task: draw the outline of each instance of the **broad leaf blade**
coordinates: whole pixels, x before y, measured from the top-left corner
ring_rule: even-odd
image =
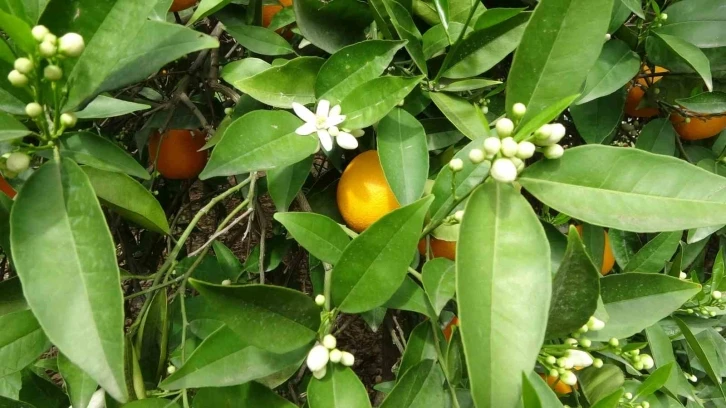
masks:
[[[342,113],[346,118],[342,126],[352,129],[359,129],[367,127],[381,120],[416,87],[423,77],[406,78],[393,76],[384,76],[364,83],[352,90],[341,103]]]
[[[329,368],[326,376],[322,380],[311,379],[307,389],[308,401],[309,408],[336,408],[340,407],[353,408],[370,408],[371,404],[366,389],[358,377],[350,368],[341,366],[336,364]]]
[[[99,95],[86,106],[82,111],[76,112],[77,119],[86,119],[107,118],[121,116],[134,112],[151,108],[152,106],[118,99],[103,95]]]
[[[410,370],[401,378],[388,396],[379,407],[382,408],[419,408],[444,407],[448,397],[443,388],[444,377],[443,372],[438,364],[433,360],[425,360]]]
[[[311,170],[314,157],[311,155],[298,162],[285,167],[274,168],[267,171],[268,190],[278,212],[285,212],[293,201],[304,184]]]
[[[624,268],[624,272],[657,273],[664,269],[666,262],[672,258],[677,249],[682,235],[682,231],[675,231],[673,232],[666,232],[659,234],[654,238],[643,246],[633,257]]]
[[[274,215],[274,218],[285,226],[289,233],[305,248],[315,257],[325,262],[336,264],[351,239],[347,235],[337,223],[324,215],[312,213],[296,212],[290,212],[288,213],[278,213]]]
[[[18,139],[23,137],[31,133],[25,126],[11,115],[0,111],[0,141],[8,141]]]
[[[98,384],[77,366],[70,361],[60,352],[57,358],[59,372],[63,378],[66,388],[71,400],[72,406],[83,407],[87,407],[92,397],[98,386]]]
[[[470,102],[460,97],[438,92],[434,92],[429,94],[432,100],[435,104],[456,128],[469,138],[473,140],[488,136],[489,132],[488,122],[481,109],[474,105]]]
[[[293,101],[304,105],[314,103],[316,99],[314,87],[317,75],[324,61],[321,57],[298,57],[281,65],[272,67],[251,77],[236,81],[233,84],[236,88],[263,103],[278,108],[291,109]]]
[[[124,173],[146,180],[150,179],[149,173],[131,156],[124,150],[110,141],[100,136],[87,132],[79,132],[70,134],[60,139],[60,148],[62,156],[70,158],[79,163],[103,170]]]
[[[673,64],[672,59],[686,64],[701,76],[705,83],[709,91],[713,91],[713,83],[711,70],[709,61],[705,54],[698,48],[692,44],[677,37],[665,34],[656,34],[647,38],[646,45],[646,49],[651,60],[657,64],[669,66]]]
[[[588,75],[582,95],[583,95],[577,103],[582,104],[610,94],[625,86],[640,70],[641,62],[639,56],[629,48],[627,44],[620,40],[613,39],[605,43],[600,55],[594,66]]]
[[[425,263],[422,271],[423,279],[423,284],[430,302],[438,316],[441,312],[448,301],[452,299],[455,293],[455,281],[456,279],[454,262],[445,258],[435,258]]]
[[[237,386],[220,388],[212,387],[200,389],[197,393],[192,404],[192,408],[205,408],[209,407],[220,408],[296,408],[296,406],[265,386],[254,382],[251,382]]]

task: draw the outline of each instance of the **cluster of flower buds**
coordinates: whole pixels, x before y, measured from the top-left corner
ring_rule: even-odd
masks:
[[[618,402],[623,405],[618,406],[637,408],[650,408],[651,406],[649,402],[645,401],[637,402],[633,402],[634,398],[635,398],[631,392],[625,392]]]
[[[654,367],[654,360],[650,355],[640,352],[640,349],[636,349],[625,351],[617,338],[611,338],[608,342],[608,346],[613,353],[625,359],[637,370],[647,370]]]
[[[722,291],[715,290],[711,292],[708,300],[702,303],[697,307],[691,307],[680,310],[686,313],[700,317],[705,318],[715,317],[717,314],[715,308],[722,310],[726,309],[726,302],[724,302]],[[686,273],[681,272],[682,276]],[[681,279],[686,279],[686,277],[682,277]]]
[[[354,355],[348,352],[337,349],[337,340],[333,335],[328,334],[323,337],[322,341],[317,343],[308,354],[306,362],[307,366],[311,371],[314,377],[321,380],[326,375],[328,362],[339,363],[347,367],[353,366],[355,361]]]
[[[668,15],[665,13],[659,13],[661,14],[656,14],[655,18],[652,24],[654,28],[661,27],[666,20],[668,19]]]

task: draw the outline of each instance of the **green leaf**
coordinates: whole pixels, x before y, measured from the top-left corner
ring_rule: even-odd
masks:
[[[219,388],[215,387],[203,388],[198,391],[192,404],[192,408],[206,408],[210,407],[221,408],[293,408],[297,406],[278,395],[273,391],[263,385],[253,382],[232,387]]]
[[[435,104],[457,129],[470,139],[475,140],[489,135],[489,129],[487,120],[480,108],[463,98],[456,96],[438,92],[428,93]]]
[[[119,146],[105,138],[89,132],[79,132],[77,133],[72,133],[59,139],[61,155],[71,159],[80,164],[84,164],[99,169],[114,172],[125,173],[146,180],[150,179],[149,173],[135,159]]]
[[[703,348],[686,323],[679,318],[673,316],[673,319],[677,324],[689,347],[696,356],[710,379],[715,383],[720,385],[722,383],[722,379],[718,372],[715,370],[716,362],[710,361]],[[722,394],[723,390],[719,387]]]
[[[224,66],[220,74],[221,78],[232,85],[235,81],[240,81],[260,73],[270,68],[272,64],[257,58],[250,57],[232,62]]]
[[[520,9],[514,9],[518,13],[503,21],[488,27],[479,28],[463,40],[460,46],[454,49],[441,68],[445,70],[442,76],[448,78],[467,78],[479,75],[491,69],[517,48],[523,35],[531,13],[519,13]],[[486,16],[490,11],[499,9],[490,9],[482,17]]]
[[[23,371],[22,376],[22,387],[19,395],[19,399],[29,403],[36,407],[51,408],[65,408],[70,403],[65,393],[48,378],[40,373],[36,373],[29,369]]]
[[[641,64],[639,56],[629,48],[627,44],[617,38],[606,42],[597,61],[588,75],[582,95],[577,103],[582,104],[610,94],[622,88],[639,72]]]
[[[445,49],[451,45],[449,36],[453,39],[458,38],[464,28],[465,28],[463,24],[456,22],[450,22],[448,29],[448,35],[446,29],[440,24],[435,25],[426,31],[422,36],[423,44],[423,53],[426,60],[429,60],[443,52]],[[470,27],[466,27],[468,34],[472,31]]]
[[[293,3],[297,24],[303,36],[314,45],[331,54],[348,45],[360,42],[366,39],[364,30],[368,27],[373,20],[373,16],[368,5],[354,0],[338,0],[322,3],[318,0],[300,0]]]
[[[169,227],[164,210],[153,194],[142,185],[127,175],[84,166],[83,170],[87,175],[96,194],[102,203],[106,205],[124,217],[149,230],[164,234],[169,234]]]
[[[676,231],[661,233],[643,246],[633,257],[624,268],[624,272],[656,273],[663,270],[667,261],[671,259],[676,251],[682,235],[682,231]]]
[[[262,285],[228,286],[215,285],[190,278],[191,285],[199,291],[218,313],[219,319],[251,345],[275,353],[284,353],[292,351],[308,343],[314,339],[320,323],[319,309],[312,299],[300,292],[281,287]]]
[[[145,380],[155,384],[160,380],[163,374],[164,365],[167,359],[167,351],[169,331],[169,321],[168,298],[166,291],[160,290],[155,293],[150,305],[142,319],[134,348],[141,368],[141,372]]]
[[[709,60],[702,51],[692,44],[677,37],[665,34],[654,33],[654,35],[648,37],[646,41],[646,49],[650,60],[659,65],[669,67],[673,64],[673,61],[684,63],[698,73],[704,81],[709,91],[713,91],[713,83]]]
[[[223,273],[228,276],[238,276],[242,270],[242,265],[232,250],[219,241],[214,241],[212,245],[213,249]]]
[[[151,108],[151,106],[123,100],[103,95],[99,95],[86,106],[83,110],[76,113],[77,118],[82,119],[86,119],[107,118],[121,116],[134,112]]]
[[[439,315],[447,303],[454,297],[456,284],[455,265],[453,261],[445,258],[435,258],[425,263],[422,271],[424,288],[437,316]]]
[[[438,364],[433,360],[425,360],[408,371],[400,380],[380,406],[380,408],[421,408],[442,407],[446,406],[448,397],[443,388],[444,376],[442,371]]]
[[[715,92],[704,92],[688,98],[676,99],[677,103],[689,111],[702,114],[721,114],[726,111],[726,92],[713,91]]]
[[[23,51],[29,54],[35,54],[38,43],[32,38],[31,27],[24,21],[20,18],[12,14],[8,14],[0,8],[0,29],[6,33],[14,43]]]
[[[269,30],[276,31],[283,29],[296,22],[295,21],[294,7],[285,7],[274,15],[268,27]]]
[[[433,197],[426,197],[414,203],[388,213],[364,231],[345,248],[332,274],[332,301],[344,313],[360,313],[382,305],[397,291],[406,277],[407,269],[418,242],[425,215]]]
[[[635,254],[642,246],[639,236],[635,233],[613,229],[611,228],[608,233],[611,243],[611,247],[615,259],[621,268],[625,267]]]
[[[0,318],[0,324],[4,328],[0,334],[0,378],[18,372],[33,362],[50,348],[50,344],[33,314],[30,310],[19,310],[14,312],[4,313]]]
[[[124,405],[120,408],[179,408],[179,405],[171,400],[168,399],[152,398],[150,399],[146,399],[134,401]]]
[[[631,336],[654,324],[682,306],[687,300],[700,291],[700,285],[691,282],[660,274],[626,273],[607,276],[601,279],[601,294],[604,305],[609,318],[603,330],[596,332],[588,332],[587,337],[596,340],[607,340],[613,337],[624,338]],[[639,313],[632,313],[635,309]]]
[[[424,291],[413,279],[407,277],[398,289],[390,299],[388,299],[384,305],[386,308],[411,311],[419,313],[431,317],[433,314],[429,305],[428,300]]]
[[[418,85],[422,78],[421,76],[410,78],[391,76],[384,76],[364,83],[358,86],[349,93],[341,103],[342,113],[346,118],[342,126],[352,129],[361,129],[372,125],[385,117],[395,107]]]
[[[514,406],[521,392],[521,373],[532,371],[544,338],[551,293],[551,283],[549,246],[543,228],[526,199],[511,185],[489,181],[474,191],[469,199],[461,226],[456,258],[457,292],[461,333],[465,351],[473,400],[477,406],[505,407]]]
[[[668,19],[662,23],[662,26],[655,29],[656,33],[664,33],[678,37],[700,48],[726,47],[726,29],[724,25],[726,21],[726,12],[718,0],[690,0],[692,1],[674,3],[665,10],[668,15]]]
[[[9,141],[21,138],[31,133],[25,126],[11,115],[0,111],[0,141]]]
[[[396,0],[383,0],[384,6],[390,18],[396,32],[401,39],[406,41],[405,47],[409,55],[424,76],[428,76],[428,71],[425,57],[423,51],[422,36],[415,23],[411,15],[404,5]]]
[[[528,375],[522,374],[523,378],[523,382],[525,390],[529,387],[529,392],[536,394],[539,403],[541,408],[561,408],[562,404],[555,393],[540,375],[539,375],[533,371]],[[529,407],[530,406],[525,403],[525,407]]]
[[[493,80],[478,78],[474,78],[470,79],[467,79],[442,83],[441,85],[446,85],[443,89],[444,92],[462,92],[475,90],[492,87],[500,84],[503,82]]]
[[[645,152],[638,149],[628,149],[596,145],[589,145],[568,149],[560,160],[543,160],[527,168],[518,180],[524,188],[542,202],[559,211],[592,224],[636,232],[652,232],[682,230],[699,227],[726,224],[726,179],[678,159]]]
[[[337,408],[341,407],[352,408],[370,408],[371,406],[366,389],[358,377],[350,368],[339,365],[334,365],[328,368],[327,375],[321,380],[311,379],[307,387],[308,405],[312,408]]]
[[[250,25],[226,25],[227,32],[237,40],[240,45],[257,54],[274,56],[285,55],[293,53],[293,49],[289,42],[276,32],[263,27]]]
[[[320,214],[300,212],[289,212],[287,213],[275,213],[274,218],[284,226],[300,245],[309,251],[312,255],[321,260],[333,264],[337,264],[346,247],[351,240],[336,222],[325,216]]]
[[[645,329],[645,331],[649,345],[650,351],[656,367],[660,368],[669,364],[676,362],[673,347],[670,339],[662,327],[657,323]],[[680,367],[676,363],[664,385],[665,388],[675,395],[682,395],[696,399],[688,383],[684,376]]]
[[[194,13],[187,23],[187,26],[190,26],[201,19],[210,15],[221,9],[231,2],[231,0],[202,0],[197,7],[194,12]]]
[[[526,104],[527,111],[521,123],[525,123],[552,104],[580,91],[583,83],[597,59],[603,45],[613,7],[613,0],[552,0],[539,3],[530,19],[514,57],[511,70],[508,77],[506,95],[506,108],[510,117],[512,106],[516,103]],[[517,373],[517,382],[521,374]]]
[[[242,384],[267,377],[281,371],[290,366],[299,366],[304,359],[310,349],[309,344],[284,354],[276,354],[251,345],[236,333],[226,326],[222,326],[210,335],[197,347],[184,364],[162,382],[160,386],[164,389],[173,390],[185,388],[222,387]]]
[[[32,405],[21,401],[18,401],[4,397],[5,396],[0,396],[0,407],[5,408],[37,408]]]
[[[285,167],[274,168],[267,171],[267,178],[268,190],[278,212],[285,212],[302,188],[311,170],[313,162],[313,154],[298,162]]]
[[[618,366],[610,364],[606,364],[599,369],[593,367],[589,367],[584,370],[580,371],[578,376],[584,393],[588,401],[592,404],[599,403],[600,400],[609,399],[609,395],[623,386],[624,380],[624,374]]]
[[[633,399],[648,397],[664,386],[674,368],[675,363],[672,362],[657,369],[648,376],[638,388],[634,395]]]
[[[621,1],[625,6],[635,14],[642,19],[645,19],[645,15],[642,8],[641,0],[618,0],[616,1]]]
[[[261,170],[267,170],[287,166],[298,162],[314,153],[319,145],[316,136],[300,136],[294,132],[303,123],[300,119],[288,112],[282,111],[269,111],[257,110],[249,113],[231,123],[226,129],[222,139],[215,147],[208,163],[200,175],[200,179],[204,180],[214,177],[229,176]]]
[[[569,333],[573,333],[586,324],[597,308],[597,302],[600,291],[600,273],[588,256],[578,233],[574,227],[570,227],[567,249],[553,282],[552,287],[552,300],[550,306],[546,337],[566,337]]]
[[[389,114],[380,121],[377,130],[378,152],[385,177],[399,204],[404,205],[411,204],[422,196],[429,171],[428,147],[424,128],[416,118],[401,108],[395,108]]]
[[[22,282],[26,299],[46,334],[56,347],[119,401],[126,401],[127,395],[124,374],[123,301],[115,247],[104,216],[89,180],[81,168],[67,158],[60,163],[48,161],[29,178],[16,198],[11,215],[11,244],[16,268]],[[59,293],[73,301],[57,303],[55,294]],[[69,327],[84,328],[70,331]]]
[[[397,375],[400,380],[409,370],[415,367],[422,362],[426,360],[430,360],[437,361],[437,356],[436,345],[432,328],[431,322],[427,320],[418,324],[411,332],[406,342],[406,347],[401,359]],[[445,342],[443,335],[439,334],[440,340],[443,344]]]
[[[15,401],[20,398],[19,394],[22,387],[22,375],[20,371],[0,378],[0,406],[5,407],[3,408],[32,407],[29,405],[24,405],[19,401]],[[13,401],[6,399],[9,398]]]
[[[658,154],[669,156],[673,156],[675,152],[675,145],[677,135],[673,126],[669,120],[662,118],[657,118],[645,124],[636,142],[636,148]]]
[[[620,405],[620,401],[624,393],[624,389],[620,388],[614,391],[610,394],[600,399],[597,403],[592,405],[592,408],[616,408]]]
[[[72,406],[81,407],[87,407],[92,397],[98,386],[96,382],[78,367],[69,360],[62,353],[58,353],[58,369],[64,381],[67,393],[69,394]]]
[[[606,142],[609,137],[615,133],[621,122],[626,99],[626,92],[624,88],[611,94],[580,105],[572,105],[570,108],[570,113],[580,136],[589,144],[597,144]]]
[[[280,65],[274,66],[253,76],[232,83],[236,88],[263,103],[278,108],[291,109],[293,101],[304,105],[314,103],[316,99],[314,87],[317,75],[324,61],[321,57],[299,57]]]
[[[514,136],[515,140],[521,140],[533,133],[543,125],[548,123],[560,116],[561,113],[574,101],[579,97],[579,94],[573,94],[555,102],[530,119],[530,120],[522,125],[518,126],[517,130]]]

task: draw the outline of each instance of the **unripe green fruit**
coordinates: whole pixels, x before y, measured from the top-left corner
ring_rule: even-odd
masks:
[[[27,75],[31,73],[34,67],[34,65],[32,61],[27,58],[19,58],[15,60],[14,65],[15,70],[16,70],[22,74]]]
[[[56,81],[60,80],[63,76],[63,72],[61,68],[59,66],[55,65],[49,65],[44,68],[44,77],[50,81]]]
[[[16,173],[20,173],[26,170],[29,166],[30,162],[30,158],[27,154],[19,152],[12,152],[8,157],[6,161],[6,166],[9,171]]]
[[[43,113],[43,109],[41,105],[35,102],[33,102],[26,105],[25,111],[28,116],[32,118],[35,118],[39,116]]]

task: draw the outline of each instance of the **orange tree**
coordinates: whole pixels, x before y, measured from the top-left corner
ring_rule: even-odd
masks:
[[[537,1],[403,0],[262,1],[0,0],[0,169],[4,182],[0,196],[0,407],[308,407],[312,408],[521,407],[723,407],[726,343],[721,333],[725,286],[723,240],[726,217],[726,8],[722,0],[548,0]],[[363,321],[371,332],[383,325],[394,352],[371,358],[350,327]],[[365,379],[371,368],[381,378]]]

